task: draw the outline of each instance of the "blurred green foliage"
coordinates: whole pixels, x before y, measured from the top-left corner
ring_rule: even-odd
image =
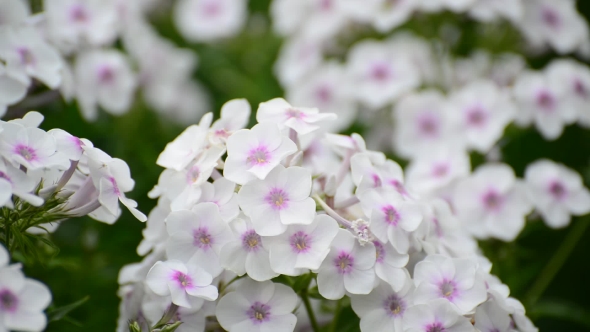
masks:
[[[124,209],[122,217],[112,227],[86,218],[66,221],[51,238],[61,248],[58,254],[41,263],[25,265],[27,276],[41,280],[51,288],[53,295],[52,311],[62,313],[65,319],[50,322],[46,331],[114,331],[118,314],[117,277],[119,269],[125,264],[140,261],[135,249],[141,239],[142,224]],[[493,272],[510,287],[513,296],[523,301],[529,314],[541,331],[590,331],[590,271],[588,255],[590,251],[590,232],[586,228],[575,248],[539,300],[531,304],[527,303],[527,293],[547,263],[562,244],[572,226],[561,230],[548,229],[540,220],[532,220],[515,242],[486,241],[481,243],[482,250],[493,263]],[[251,17],[246,30],[237,38],[207,45],[192,45],[183,40],[175,29],[167,12],[154,16],[153,21],[160,33],[182,47],[194,49],[199,54],[199,67],[194,77],[206,86],[212,98],[214,110],[218,110],[225,101],[234,98],[247,98],[255,110],[259,102],[284,95],[273,74],[273,64],[282,41],[271,33],[268,12],[269,0],[250,0]],[[130,112],[118,118],[102,113],[95,123],[85,123],[75,106],[60,101],[38,108],[45,116],[44,129],[62,128],[77,136],[87,138],[114,157],[121,158],[129,163],[136,186],[130,197],[137,200],[142,211],[148,213],[156,202],[147,198],[147,193],[157,181],[161,168],[156,165],[155,160],[166,144],[177,136],[183,129],[152,113],[139,98]],[[568,127],[562,137],[553,142],[547,142],[533,129],[521,129],[510,126],[506,132],[503,150],[504,159],[521,177],[527,164],[539,158],[549,158],[565,164],[581,173],[590,187],[590,132],[575,126]],[[437,37],[440,25],[452,22],[464,32],[452,51],[464,56],[481,46],[495,53],[517,49],[519,40],[512,28],[505,25],[480,27],[469,19],[448,14],[433,17],[422,16],[406,25],[426,37]],[[343,310],[331,328],[335,331],[358,331],[358,318],[345,303]],[[550,54],[529,61],[532,67],[541,68],[556,55]],[[579,7],[586,17],[590,16],[590,1],[579,0]],[[590,222],[590,217],[574,218],[572,224]],[[362,133],[366,128],[358,124],[349,130]],[[484,160],[475,154],[472,159],[475,166]]]

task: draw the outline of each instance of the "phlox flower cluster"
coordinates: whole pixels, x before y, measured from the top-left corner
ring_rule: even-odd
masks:
[[[192,123],[208,109],[208,98],[202,87],[191,79],[191,75],[197,64],[197,56],[191,51],[179,48],[158,34],[149,22],[148,14],[171,5],[167,1],[151,0],[44,0],[42,12],[31,13],[30,4],[25,0],[1,0],[0,8],[0,117],[4,115],[8,106],[16,104],[24,99],[28,91],[43,85],[54,92],[46,92],[39,96],[43,100],[61,95],[65,101],[70,102],[75,99],[84,118],[90,121],[97,119],[99,108],[114,115],[126,113],[134,102],[137,90],[141,88],[146,102],[154,109],[168,118],[181,123]],[[173,3],[174,21],[181,34],[192,41],[206,42],[232,36],[239,32],[246,18],[246,0],[178,0]],[[117,43],[123,45],[123,52]]]
[[[131,177],[128,165],[120,159],[114,158],[94,146],[89,140],[76,137],[60,129],[53,129],[46,132],[38,127],[43,120],[43,115],[33,111],[28,113],[22,118],[0,123],[0,206],[6,213],[0,219],[3,228],[10,228],[3,233],[30,231],[36,233],[55,231],[61,221],[73,217],[78,217],[88,215],[97,220],[111,224],[117,220],[121,213],[119,201],[139,220],[144,221],[148,218],[137,209],[137,203],[124,194],[134,188],[134,181]],[[13,239],[4,237],[5,244]]]
[[[545,140],[557,140],[567,125],[589,126],[590,88],[590,68],[574,59],[556,58],[539,71],[528,68],[524,57],[513,53],[494,54],[478,49],[466,58],[456,57],[449,50],[462,31],[440,29],[440,39],[427,40],[410,32],[395,30],[418,15],[446,11],[469,17],[484,24],[510,24],[517,28],[529,45],[528,52],[548,47],[561,54],[577,52],[583,57],[589,40],[587,23],[576,10],[574,1],[565,0],[489,1],[464,0],[410,1],[307,1],[275,0],[271,5],[275,30],[287,38],[275,67],[277,77],[286,90],[286,100],[297,105],[318,106],[320,110],[337,114],[339,119],[324,127],[329,130],[345,130],[357,119],[371,129],[367,136],[369,146],[394,153],[410,162],[406,170],[405,191],[423,198],[445,200],[464,229],[479,239],[494,238],[513,241],[524,227],[527,217],[535,208],[551,228],[566,227],[572,215],[582,215],[590,212],[590,196],[579,175],[562,165],[540,159],[529,166],[523,179],[519,179],[509,165],[501,163],[504,130],[511,124],[521,127],[534,126]],[[390,165],[370,156],[353,156],[353,165],[379,176],[392,171]],[[470,152],[485,156],[486,162],[471,173]],[[369,29],[384,39],[358,39]],[[567,173],[572,182],[557,177],[558,172]],[[363,189],[371,184],[355,181]],[[364,198],[359,199],[375,201],[374,194]]]
[[[0,330],[5,331],[12,331],[39,332],[44,331],[47,324],[47,317],[43,312],[52,301],[51,293],[47,286],[35,280],[25,277],[20,264],[13,264],[9,265],[10,259],[8,251],[2,246],[0,246]]]
[[[121,305],[118,331],[126,331],[130,320],[139,329],[175,327],[177,331],[207,331],[222,328],[228,331],[306,331],[333,318],[334,312],[310,315],[321,304],[330,307],[347,296],[364,332],[386,331],[423,332],[448,331],[538,331],[526,316],[523,304],[510,296],[508,287],[490,273],[491,263],[479,252],[475,236],[460,223],[463,215],[452,211],[449,202],[412,191],[401,167],[380,152],[367,149],[364,139],[358,134],[347,136],[325,132],[337,121],[334,114],[293,106],[281,98],[259,104],[255,117],[258,123],[246,130],[251,110],[248,101],[237,99],[225,103],[216,122],[209,113],[169,143],[156,162],[165,168],[150,195],[159,201],[150,214],[137,252],[144,257],[141,262],[124,267],[119,274]],[[523,217],[530,209],[530,203],[521,206],[528,192],[505,165],[490,165],[476,171],[463,186],[481,190],[484,206],[466,204],[470,219],[500,233],[514,229],[511,217]],[[526,177],[531,186],[542,188],[550,181],[564,181],[541,197],[533,187],[530,193],[544,203],[548,215],[562,216],[580,212],[569,198],[553,202],[556,192],[567,192],[569,197],[586,193],[575,173],[548,160],[529,166]],[[489,222],[492,218],[501,219],[499,225]]]
[[[297,105],[317,106],[324,112],[338,113],[338,120],[331,125],[336,131],[348,128],[357,117],[375,128],[384,127],[367,138],[369,142],[389,142],[386,131],[391,121],[377,112],[395,105],[394,120],[397,127],[415,131],[423,131],[422,135],[436,141],[452,139],[447,135],[460,129],[466,134],[453,144],[481,152],[488,151],[502,134],[502,129],[513,120],[522,125],[535,124],[545,138],[554,139],[560,135],[563,126],[577,121],[587,125],[587,112],[580,112],[588,103],[588,69],[572,60],[557,60],[541,73],[525,70],[525,61],[520,55],[508,54],[492,56],[483,51],[476,52],[469,59],[456,59],[449,51],[464,32],[449,24],[441,26],[437,37],[426,40],[409,31],[397,30],[407,23],[433,25],[423,16],[445,11],[467,16],[475,21],[495,27],[504,24],[514,26],[527,46],[519,51],[535,55],[550,48],[560,54],[577,53],[586,59],[590,54],[590,37],[585,19],[577,12],[575,0],[367,0],[274,0],[271,5],[274,30],[286,39],[275,65],[275,74],[286,91],[286,100]],[[394,146],[401,156],[407,157],[414,145],[405,147],[406,141],[397,137],[408,133],[396,129]],[[438,104],[432,113],[420,115],[420,123],[407,123],[419,108],[429,108],[431,103]],[[440,113],[451,113],[450,119],[437,119]],[[368,34],[380,39],[362,39]],[[430,89],[446,92],[440,95]]]

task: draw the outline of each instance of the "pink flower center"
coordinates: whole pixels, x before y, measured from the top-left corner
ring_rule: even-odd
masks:
[[[19,55],[20,60],[22,65],[34,65],[35,61],[35,58],[32,53],[29,49],[24,47],[21,47],[16,50]]]
[[[384,82],[391,78],[392,74],[390,69],[388,65],[384,63],[377,63],[372,67],[370,75],[373,80],[383,83]]]
[[[193,165],[189,170],[186,175],[186,182],[189,184],[195,183],[199,179],[200,171],[197,165]]]
[[[434,138],[438,136],[439,132],[439,121],[438,117],[432,114],[425,114],[419,118],[417,123],[418,129],[420,133],[427,137]]]
[[[37,159],[36,151],[32,148],[26,145],[16,145],[14,152],[19,155],[23,157],[26,161],[33,161],[33,160]]]
[[[257,165],[262,165],[267,164],[270,160],[270,154],[266,147],[262,146],[260,146],[250,151],[247,158],[247,162],[251,164],[252,166]]]
[[[10,290],[6,289],[0,291],[0,309],[3,311],[13,312],[17,310],[18,304],[18,299]]]
[[[399,221],[400,217],[398,212],[393,206],[389,205],[382,207],[382,211],[385,215],[385,221],[390,224],[392,225],[396,225]]]
[[[248,251],[257,251],[261,245],[261,238],[254,230],[250,230],[243,234],[242,239],[242,244],[244,248]]]
[[[213,240],[210,233],[209,233],[207,228],[202,227],[197,229],[193,232],[193,245],[197,247],[206,251],[207,249],[211,248],[213,241]]]
[[[97,75],[98,81],[102,84],[109,85],[107,84],[112,84],[115,78],[115,74],[114,69],[108,66],[101,66],[98,70]]]
[[[494,190],[490,190],[483,196],[482,200],[484,205],[486,209],[492,211],[496,211],[500,209],[504,201],[503,197],[498,193]]]
[[[75,22],[80,23],[86,22],[88,19],[88,15],[86,10],[83,6],[79,5],[76,5],[71,8],[70,13],[70,19]]]
[[[295,252],[300,253],[304,253],[308,251],[309,252],[311,239],[309,235],[301,231],[300,231],[290,236],[290,242],[291,246]]]
[[[250,308],[248,309],[247,314],[252,321],[256,324],[263,323],[261,322],[268,321],[270,318],[271,313],[270,310],[270,306],[266,305],[257,301],[253,304],[252,304]]]
[[[394,294],[392,294],[385,299],[383,303],[383,306],[386,312],[389,316],[398,317],[402,315],[405,310],[406,305],[404,301],[398,296]]]
[[[435,165],[434,166],[432,172],[433,176],[437,178],[441,178],[446,176],[449,174],[450,168],[448,164],[446,163],[439,163]]]
[[[576,79],[574,83],[574,90],[577,95],[583,98],[587,98],[588,96],[588,90],[584,83],[580,80]]]
[[[468,111],[467,116],[467,123],[470,125],[477,127],[484,125],[487,119],[487,114],[483,108],[479,107],[476,107]]]
[[[436,322],[431,324],[430,324],[425,327],[425,332],[443,332],[447,331],[442,324],[443,323]]]
[[[280,210],[285,208],[288,206],[288,202],[289,200],[287,194],[282,190],[277,188],[273,188],[265,198],[266,202],[274,209],[276,209]]]
[[[441,293],[442,297],[452,300],[456,294],[456,285],[454,281],[445,279],[439,286],[439,289]]]
[[[554,29],[555,29],[559,28],[561,24],[561,20],[558,14],[553,8],[546,7],[542,9],[541,14],[542,19],[544,23],[545,23],[550,27]]]
[[[213,17],[218,16],[222,11],[222,7],[216,0],[214,1],[210,1],[204,4],[202,11],[204,15],[204,16]]]
[[[291,108],[286,111],[286,115],[288,119],[294,118],[297,119],[303,119],[305,115],[304,113],[296,109]]]
[[[188,288],[192,286],[192,278],[186,274],[180,271],[175,271],[174,275],[173,276],[173,280],[175,280],[179,284],[181,288]]]
[[[566,189],[561,182],[555,181],[551,183],[549,187],[549,191],[554,198],[558,200],[562,200],[566,195],[567,197],[567,191]]]
[[[334,260],[334,264],[336,267],[339,274],[347,274],[351,272],[353,268],[354,260],[352,256],[349,253],[345,252],[341,252]]]
[[[325,104],[331,101],[332,99],[332,91],[329,86],[323,85],[325,86],[320,86],[316,91],[316,97],[319,101],[320,103]]]
[[[541,91],[537,96],[537,101],[536,99],[537,104],[542,110],[547,112],[551,112],[554,110],[556,101],[552,94],[547,91]]]
[[[324,11],[328,11],[332,9],[333,5],[333,0],[319,0],[319,5],[320,9]]]

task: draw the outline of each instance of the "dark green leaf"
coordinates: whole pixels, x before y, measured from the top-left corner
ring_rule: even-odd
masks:
[[[49,321],[57,321],[62,319],[69,313],[83,304],[88,301],[90,297],[88,296],[87,296],[73,303],[57,308],[48,311],[48,315]]]

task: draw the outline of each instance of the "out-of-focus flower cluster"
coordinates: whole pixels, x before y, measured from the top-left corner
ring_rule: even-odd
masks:
[[[505,126],[513,121],[520,125],[535,124],[544,137],[555,140],[561,133],[563,126],[575,122],[588,126],[588,116],[584,109],[590,102],[590,70],[573,60],[556,60],[541,72],[528,70],[523,56],[515,54],[492,55],[483,50],[474,53],[468,58],[456,58],[448,50],[465,32],[450,24],[442,25],[436,39],[426,40],[409,31],[396,30],[417,18],[417,24],[434,25],[425,15],[446,11],[467,15],[473,20],[501,28],[496,41],[507,31],[501,24],[509,24],[515,27],[528,47],[520,50],[529,54],[538,53],[550,48],[560,54],[577,53],[581,56],[589,57],[590,38],[586,21],[577,11],[574,0],[510,0],[506,1],[468,0],[368,0],[335,1],[331,0],[274,0],[271,5],[274,29],[287,38],[275,67],[276,75],[286,91],[287,100],[298,105],[317,106],[324,112],[335,112],[340,118],[333,126],[337,130],[345,129],[357,118],[364,119],[371,126],[390,122],[380,117],[374,122],[375,112],[394,105],[395,131],[394,145],[400,156],[412,158],[424,151],[415,147],[427,140],[441,141],[457,150],[472,150],[487,153],[501,136]],[[381,136],[367,138],[376,141],[390,140]],[[367,34],[380,39],[363,39]],[[419,109],[431,108],[429,115]],[[372,130],[380,133],[386,130]]]
[[[340,118],[329,129],[341,130],[347,128],[358,118],[370,128],[367,139],[371,146],[394,151],[396,155],[409,160],[406,176],[407,190],[427,199],[440,198],[450,203],[454,214],[471,234],[481,239],[493,237],[507,241],[515,239],[524,226],[525,217],[535,207],[550,227],[567,227],[571,216],[590,212],[590,194],[583,186],[581,177],[566,167],[544,159],[528,166],[524,181],[517,178],[509,165],[502,164],[501,148],[506,142],[502,137],[507,126],[513,123],[521,127],[533,125],[546,140],[555,140],[561,135],[565,126],[575,123],[589,128],[590,86],[590,71],[587,66],[569,58],[557,58],[541,70],[528,69],[524,56],[512,53],[496,54],[481,49],[464,58],[453,55],[449,48],[464,32],[447,25],[440,26],[440,38],[428,40],[406,31],[398,32],[397,28],[422,16],[444,11],[467,15],[473,20],[486,24],[510,24],[520,31],[528,46],[522,52],[537,53],[549,48],[560,54],[577,52],[581,56],[588,56],[589,35],[586,20],[577,12],[575,1],[565,0],[554,1],[536,0],[511,1],[457,0],[423,1],[308,1],[274,0],[272,6],[275,30],[288,38],[274,68],[289,101],[298,105],[318,106],[321,111],[337,113]],[[470,152],[482,153],[488,162],[471,174]],[[384,39],[362,39],[370,31]]]
[[[9,265],[10,259],[9,254],[5,248],[0,245],[0,329],[3,331],[14,331],[39,332],[45,329],[47,322],[47,318],[43,312],[51,302],[51,294],[47,286],[35,280],[27,278],[21,270],[21,264],[15,264]]]
[[[117,116],[127,112],[134,102],[137,89],[141,87],[143,97],[150,106],[167,117],[182,123],[192,123],[208,109],[208,97],[198,83],[192,80],[191,76],[197,64],[197,57],[194,52],[176,47],[173,43],[161,37],[149,23],[147,15],[167,3],[156,0],[49,0],[43,2],[43,12],[32,14],[27,0],[1,0],[0,9],[0,116],[5,114],[7,106],[16,104],[25,98],[28,90],[33,90],[41,84],[52,90],[58,89],[64,99],[69,102],[75,99],[83,116],[88,120],[96,120],[99,108]],[[206,42],[231,36],[237,33],[246,19],[246,0],[177,0],[174,5],[174,21],[181,34],[192,41]],[[122,45],[126,53],[118,45]]]
[[[318,109],[295,107],[279,98],[260,104],[256,114],[257,125],[245,130],[251,107],[245,100],[231,100],[222,107],[220,119],[213,122],[209,113],[197,124],[189,127],[164,149],[157,162],[164,170],[150,196],[158,199],[158,204],[150,213],[137,253],[145,256],[142,262],[126,266],[120,273],[121,297],[119,331],[127,331],[130,319],[136,330],[172,326],[179,331],[201,331],[222,328],[229,331],[305,331],[328,322],[338,313],[333,303],[348,296],[363,331],[538,331],[526,316],[523,304],[510,296],[508,287],[490,273],[491,264],[478,249],[476,238],[495,237],[506,240],[513,239],[522,228],[526,217],[535,206],[551,226],[559,226],[568,222],[570,215],[590,212],[590,196],[577,173],[545,159],[528,166],[525,181],[517,180],[509,166],[497,163],[486,164],[471,174],[468,159],[453,159],[432,169],[442,178],[457,174],[463,178],[449,190],[452,179],[441,185],[436,177],[412,164],[405,175],[401,167],[382,153],[367,149],[364,139],[356,134],[348,136],[326,133],[338,121],[333,113],[322,113]],[[319,313],[319,307],[332,308],[330,312]],[[433,195],[434,189],[452,194]],[[424,95],[436,101],[441,95]],[[309,320],[308,313],[318,312]]]
[[[138,203],[126,197],[125,193],[133,189],[135,181],[131,178],[129,167],[122,159],[113,158],[101,150],[94,147],[90,141],[76,137],[60,129],[53,129],[47,132],[38,127],[43,120],[43,116],[36,112],[29,112],[23,118],[0,123],[0,206],[3,212],[0,216],[0,226],[2,230],[4,242],[12,250],[11,242],[17,242],[16,246],[23,243],[18,243],[19,235],[27,230],[34,233],[50,232],[55,230],[60,222],[68,218],[88,215],[97,220],[111,224],[115,222],[121,213],[119,202],[126,206],[136,218],[142,221],[147,220],[146,216],[136,209]]]

